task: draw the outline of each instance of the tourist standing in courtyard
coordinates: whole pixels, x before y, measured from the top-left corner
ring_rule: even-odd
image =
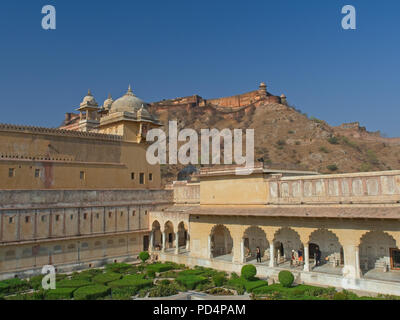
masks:
[[[321,263],[321,250],[320,252],[318,245],[316,248],[315,254],[316,266],[319,266]]]
[[[260,247],[257,247],[256,250],[256,254],[257,262],[260,262],[261,264],[261,254]]]
[[[298,259],[299,265],[302,265],[303,263],[303,252],[300,248],[298,251]]]

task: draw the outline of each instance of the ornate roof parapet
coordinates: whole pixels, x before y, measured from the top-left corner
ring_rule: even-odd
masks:
[[[6,124],[0,124],[0,131],[17,132],[25,133],[30,134],[45,134],[59,136],[68,136],[82,138],[89,138],[107,140],[121,141],[122,137],[118,135],[107,134],[101,133],[85,132],[74,130],[68,130],[52,128],[41,127],[20,125]]]

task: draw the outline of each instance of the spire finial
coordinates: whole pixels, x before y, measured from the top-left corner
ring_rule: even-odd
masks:
[[[108,99],[112,99],[111,93],[108,94]]]
[[[133,92],[130,84],[129,84],[128,88],[128,92],[132,93]]]
[[[92,96],[91,91],[92,90],[88,89],[88,94],[86,95],[91,96]]]

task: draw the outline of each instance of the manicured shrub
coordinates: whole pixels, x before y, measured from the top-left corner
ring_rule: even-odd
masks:
[[[56,283],[56,288],[78,288],[92,285],[93,284],[89,281],[85,280],[79,280],[65,279]]]
[[[342,292],[336,292],[333,297],[334,300],[347,300],[348,298],[346,294]]]
[[[248,281],[245,283],[245,287],[246,291],[250,293],[251,292],[256,289],[261,287],[265,287],[269,285],[268,284],[267,281],[259,280],[255,280],[257,281]]]
[[[148,270],[147,273],[147,277],[150,278],[155,278],[156,276],[156,274],[154,270]]]
[[[42,285],[42,280],[44,276],[45,275],[36,275],[38,276],[34,276],[29,279],[29,284],[33,289],[38,290]],[[1,282],[0,284],[1,286]]]
[[[250,293],[251,292],[255,289],[261,287],[266,286],[268,285],[267,281],[254,279],[253,277],[253,280],[249,280],[245,279],[242,277],[238,278],[236,278],[228,280],[228,286],[231,287],[236,290],[245,290]]]
[[[85,270],[78,273],[79,272],[74,272],[71,277],[71,279],[76,280],[84,280],[91,281],[96,275],[104,273],[103,272],[103,270],[97,269],[87,269],[89,270]],[[57,273],[57,277],[59,276]],[[59,280],[58,277],[57,280]],[[61,278],[60,279],[61,281]]]
[[[113,300],[129,300],[135,295],[137,290],[135,289],[132,290],[131,288],[113,288],[111,292],[111,296]]]
[[[147,271],[162,272],[168,271],[174,268],[169,264],[163,263],[154,263],[156,264],[151,264],[146,267]]]
[[[47,290],[45,294],[45,299],[48,300],[60,300],[71,299],[73,295],[73,292],[77,289],[75,288],[57,288],[53,290]]]
[[[187,276],[198,275],[202,275],[204,274],[204,270],[200,269],[190,269],[186,270],[179,272],[178,276]]]
[[[31,292],[32,297],[31,295],[31,300],[45,300],[46,292],[45,290],[41,289],[41,290],[33,292],[32,294]]]
[[[149,297],[162,297],[171,296],[179,293],[178,292],[178,291],[174,286],[170,285],[160,285],[162,286],[158,286],[150,290],[149,295]]]
[[[219,296],[233,295],[233,292],[229,290],[222,288],[213,288],[206,291],[207,295],[208,294]]]
[[[124,273],[128,272],[134,268],[132,265],[125,263],[112,263],[114,264],[109,264],[105,266],[106,271],[109,272]]]
[[[142,259],[142,263],[143,262],[147,261],[150,257],[150,254],[146,251],[142,251],[144,252],[140,252],[139,257],[141,261]]]
[[[279,273],[278,278],[280,283],[283,287],[287,287],[287,288],[291,287],[294,281],[294,277],[292,273],[290,271],[284,270]]]
[[[108,283],[108,286],[112,288],[131,288],[132,292],[136,292],[143,288],[147,287],[151,287],[153,284],[153,280],[145,279],[144,280],[144,275],[139,274],[137,275],[128,275],[121,279]]]
[[[169,265],[175,270],[184,269],[187,267],[183,264],[178,264],[174,262],[168,261],[166,262],[165,263],[165,264]]]
[[[212,280],[213,280],[215,286],[219,287],[223,285],[226,281],[225,275],[222,273],[218,273],[220,274],[214,274],[216,275],[212,276]]]
[[[260,286],[262,287],[254,288],[252,292],[252,293],[257,294],[263,294],[270,293],[271,291],[268,286]]]
[[[71,280],[82,281],[86,281],[91,282],[93,275],[88,273],[75,273],[71,276]]]
[[[30,285],[28,281],[19,279],[20,278],[11,278],[13,279],[9,279],[1,281],[0,282],[0,294],[4,294],[15,293],[30,289]]]
[[[75,291],[73,295],[75,300],[95,300],[99,298],[107,296],[111,291],[111,289],[105,286],[101,285],[90,285],[92,286],[87,286],[79,288]]]
[[[195,268],[191,270],[186,270],[183,272],[200,275],[207,277],[211,277],[222,272],[211,268],[207,268],[200,266],[195,266]],[[226,274],[225,272],[222,273]]]
[[[112,272],[105,272],[107,273],[99,274],[93,277],[92,281],[98,284],[106,284],[110,282],[115,281],[121,278],[122,276],[121,274]]]
[[[238,287],[240,288],[236,288],[236,291],[238,295],[244,295],[245,291],[245,288],[243,287]]]
[[[178,276],[178,272],[176,271],[169,271],[162,273],[158,276],[161,278],[176,278]]]
[[[255,276],[257,272],[256,268],[254,265],[250,264],[242,267],[241,271],[241,275],[244,279],[248,280],[252,280]]]
[[[196,286],[207,281],[208,279],[205,277],[197,275],[179,275],[176,279],[176,281],[187,288],[187,289],[192,290],[196,288]]]
[[[231,279],[236,279],[240,277],[236,274],[238,273],[232,272],[230,276]]]

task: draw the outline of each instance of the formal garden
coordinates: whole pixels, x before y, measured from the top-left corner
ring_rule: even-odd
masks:
[[[56,275],[56,290],[42,290],[42,283],[43,275],[35,276],[26,280],[17,278],[0,281],[0,300],[129,300],[137,298],[156,298],[172,296],[182,292],[194,291],[216,296],[231,296],[234,300],[237,295],[250,294],[251,299],[258,300],[346,300],[369,299],[397,299],[398,297],[380,295],[376,297],[359,297],[354,293],[344,290],[339,292],[333,288],[324,288],[300,284],[295,286],[293,274],[289,271],[281,271],[279,275],[279,282],[270,284],[266,281],[256,277],[256,268],[251,264],[243,266],[240,276],[235,273],[229,274],[209,268],[197,266],[191,268],[171,262],[159,263],[147,263],[148,253],[141,253],[142,263],[138,264],[115,263],[107,265],[103,268],[89,269],[83,271]]]

